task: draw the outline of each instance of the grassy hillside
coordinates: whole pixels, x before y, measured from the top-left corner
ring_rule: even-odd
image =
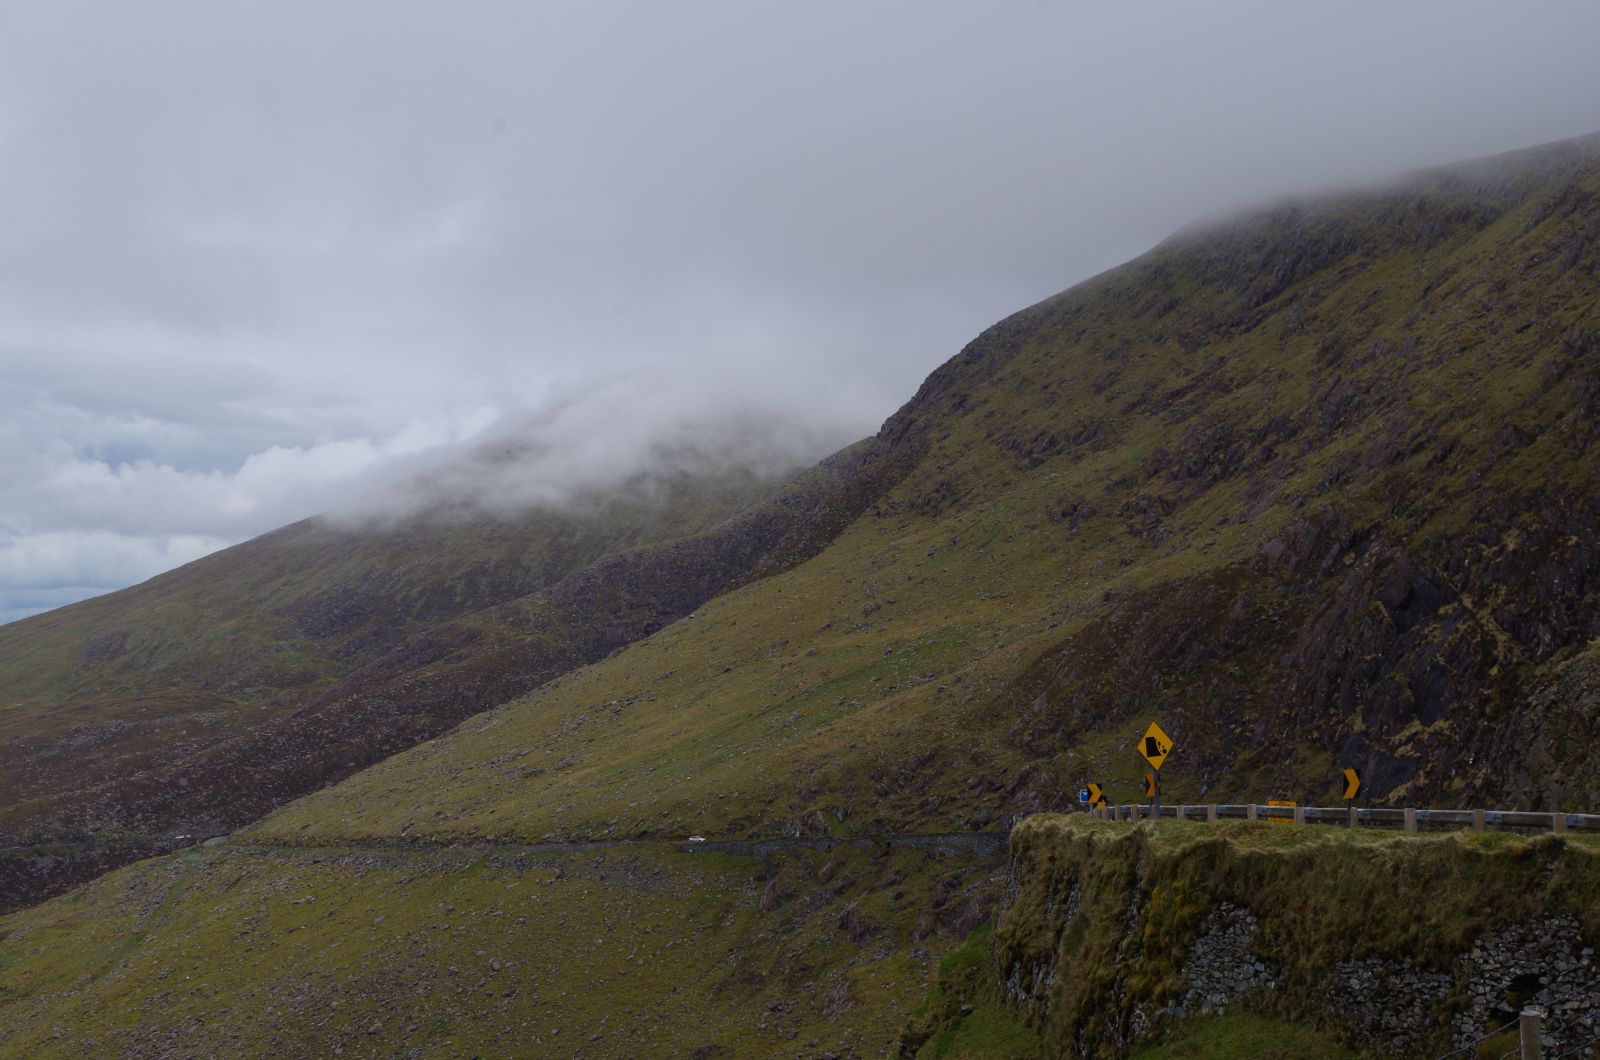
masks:
[[[310,848],[728,835],[814,835],[995,828],[1006,816],[1062,806],[1090,778],[1128,799],[1143,768],[1133,738],[1155,717],[1178,742],[1163,777],[1172,800],[1333,799],[1340,766],[1359,766],[1374,801],[1546,808],[1600,805],[1596,756],[1574,734],[1593,731],[1600,546],[1600,140],[1588,139],[1420,176],[1402,188],[1275,209],[1174,238],[1143,257],[996,324],[933,375],[875,439],[870,453],[739,584],[644,638],[269,816],[238,841]],[[115,979],[83,980],[93,957],[71,957],[56,988],[24,971],[39,946],[16,935],[0,944],[0,998],[40,1036],[56,1011],[90,1012],[117,989],[135,1006],[163,991],[159,953],[137,948]],[[193,961],[208,974],[226,966],[232,1019],[267,1020],[263,983],[297,983],[301,974],[274,921],[248,965],[227,965],[220,935],[194,942]],[[94,937],[93,922],[160,862],[78,894],[7,922],[11,931],[53,932],[67,952]],[[183,924],[219,918],[226,894],[199,890],[179,907]],[[692,1053],[696,1037],[666,1024],[643,1032],[655,1051]],[[378,1002],[431,1014],[445,1002],[379,983]],[[270,863],[251,870],[260,886],[298,887],[299,871]],[[747,936],[707,940],[715,960],[745,960]],[[617,1007],[647,996],[610,978],[595,990]],[[543,916],[581,924],[589,907],[553,903]],[[905,993],[893,993],[874,1027],[906,1018]],[[107,1026],[89,1017],[59,1047],[90,1041]],[[471,697],[452,680],[431,685],[434,702]],[[190,1026],[146,1009],[147,1033]],[[486,954],[499,925],[464,928]],[[350,951],[376,963],[379,943],[353,937]],[[543,627],[508,625],[508,651]],[[622,1045],[601,1039],[594,1054],[622,1055]],[[673,1003],[648,994],[653,1019]],[[348,901],[377,900],[356,882]],[[653,584],[658,568],[622,583]],[[572,600],[608,599],[590,586]]]
[[[1427,177],[1401,192],[1288,208],[1173,240],[1147,256],[996,325],[935,374],[879,439],[917,456],[914,468],[812,561],[718,598],[658,634],[267,821],[265,833],[284,839],[405,835],[587,836],[980,827],[1004,814],[1057,806],[1085,778],[1128,798],[1144,763],[1130,752],[1134,736],[1156,717],[1179,744],[1164,773],[1172,799],[1333,798],[1342,765],[1358,766],[1375,800],[1549,808],[1600,804],[1594,756],[1571,737],[1570,715],[1592,730],[1595,702],[1548,691],[1583,688],[1597,622],[1600,508],[1600,288],[1595,284],[1600,218],[1600,143],[1588,141]],[[1542,756],[1559,756],[1563,772],[1537,768]]]
[[[277,851],[224,846],[142,862],[33,910],[0,920],[0,1057],[288,1055],[414,1056],[881,1055],[897,1042],[903,1018],[924,992],[930,955],[992,910],[999,864],[906,851],[879,854],[850,850],[753,859],[646,844],[617,851],[559,853],[480,849]]]
[[[151,850],[244,824],[284,801],[322,786],[653,630],[789,552],[848,496],[843,486],[871,472],[872,446],[858,446],[787,482],[767,482],[739,470],[640,482],[627,490],[515,516],[432,511],[395,525],[343,527],[313,521],[292,526],[133,588],[0,628],[0,833],[25,844],[32,858],[0,857],[0,909]]]

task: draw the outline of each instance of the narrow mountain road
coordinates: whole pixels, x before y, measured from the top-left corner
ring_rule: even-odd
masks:
[[[409,853],[453,853],[477,857],[485,854],[533,856],[635,849],[673,849],[685,853],[717,853],[756,857],[785,852],[808,851],[826,852],[848,845],[867,852],[877,849],[915,849],[938,856],[1001,856],[1007,849],[1009,832],[986,831],[939,833],[901,833],[848,837],[785,837],[708,839],[703,841],[646,839],[580,840],[535,843],[517,843],[489,840],[467,842],[419,841],[371,841],[343,844],[304,844],[256,843],[243,838],[214,845],[216,849],[244,853],[252,852],[319,857],[355,854],[382,856]]]

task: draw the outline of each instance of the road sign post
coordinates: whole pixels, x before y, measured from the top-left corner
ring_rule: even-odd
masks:
[[[1172,741],[1156,722],[1152,722],[1140,739],[1137,749],[1150,765],[1153,772],[1148,775],[1149,793],[1152,800],[1152,818],[1160,818],[1160,771],[1163,763],[1173,748]]]
[[[1347,808],[1347,827],[1354,828],[1356,821],[1356,815],[1353,803],[1361,784],[1358,772],[1352,768],[1344,768],[1343,775],[1345,780],[1344,797]]]
[[[1145,773],[1142,792],[1148,803],[1154,808],[1153,813],[1159,817],[1159,770],[1153,770]]]

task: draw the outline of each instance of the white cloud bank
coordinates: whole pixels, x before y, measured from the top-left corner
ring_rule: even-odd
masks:
[[[155,575],[204,556],[232,543],[226,540],[202,535],[182,534],[143,536],[113,531],[73,529],[0,536],[0,595],[7,603],[0,611],[0,624],[69,604]]]
[[[57,423],[72,430],[27,436],[16,421],[0,434],[10,458],[0,486],[0,621],[9,621],[142,580],[278,526],[343,505],[389,475],[404,475],[420,460],[456,452],[494,423],[497,413],[486,406],[456,421],[412,420],[384,438],[343,438],[296,446],[272,445],[230,469],[188,468],[148,457],[120,461],[90,455],[99,450],[145,450],[152,436],[183,437],[183,425],[158,423],[142,417],[95,417],[81,410]]]
[[[857,400],[835,400],[803,417],[795,413],[795,395],[805,385],[774,371],[756,377],[730,364],[724,372],[689,377],[649,370],[556,393],[535,409],[482,406],[453,419],[412,419],[385,436],[334,438],[304,445],[272,445],[229,468],[189,468],[147,457],[118,461],[91,453],[146,448],[154,438],[194,442],[183,426],[134,417],[97,418],[81,411],[56,423],[73,431],[26,438],[16,424],[0,435],[19,457],[0,484],[0,623],[123,587],[301,518],[323,514],[350,525],[403,518],[424,508],[459,507],[511,517],[530,508],[568,504],[576,495],[636,483],[639,476],[737,466],[770,475],[808,464],[856,438],[869,412]]]
[[[1188,222],[1262,200],[1600,130],[1600,5],[1553,0],[1378,0],[1107,4],[901,0],[775,4],[361,0],[52,1],[0,4],[0,572],[0,618],[132,582],[200,552],[352,499],[403,507],[406,476],[497,430],[532,430],[541,458],[469,484],[500,500],[560,497],[586,476],[601,482],[687,439],[746,438],[749,424],[773,425],[771,452],[812,452],[869,432],[938,364],[994,319],[1136,253]]]

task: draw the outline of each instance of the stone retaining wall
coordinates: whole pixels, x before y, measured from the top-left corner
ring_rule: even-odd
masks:
[[[1428,1058],[1470,1044],[1531,1006],[1544,1011],[1547,1044],[1554,1056],[1600,1039],[1600,920],[1591,908],[1596,864],[1594,852],[1554,840],[1501,850],[1387,844],[1369,851],[1342,846],[1266,855],[1208,843],[1158,855],[1140,835],[1040,829],[1014,843],[995,933],[993,978],[999,996],[1058,1053],[1090,1057],[1119,1057],[1161,1037],[1178,1019],[1252,1009],[1329,1029],[1369,1056]],[[1320,879],[1337,879],[1340,885],[1321,890]]]

